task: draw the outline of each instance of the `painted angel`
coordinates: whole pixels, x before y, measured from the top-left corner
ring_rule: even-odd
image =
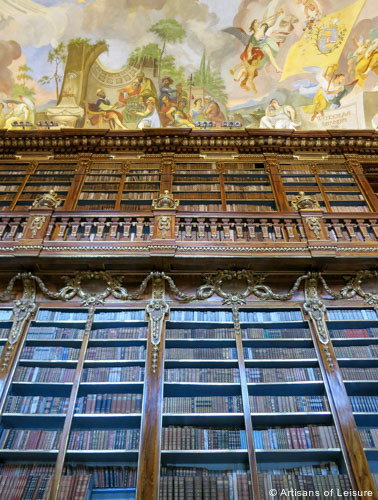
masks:
[[[254,19],[249,28],[250,36],[241,28],[232,27],[224,29],[223,31],[232,35],[239,39],[245,47],[240,56],[241,62],[230,70],[233,76],[238,69],[240,70],[234,81],[241,81],[241,87],[248,91],[247,81],[256,93],[257,91],[253,81],[258,74],[258,70],[263,68],[266,64],[270,64],[276,69],[277,73],[281,73],[282,69],[278,65],[275,59],[279,51],[279,46],[276,40],[269,34],[267,34],[268,30],[276,23],[277,19],[284,11],[280,9],[273,15],[261,21]]]
[[[348,64],[349,72],[354,75],[357,80],[359,85],[363,86],[367,77],[368,77],[370,70],[377,74],[378,74],[378,31],[375,29],[371,29],[368,36],[365,40],[362,36],[359,39],[353,38],[356,48],[354,52],[348,56]]]

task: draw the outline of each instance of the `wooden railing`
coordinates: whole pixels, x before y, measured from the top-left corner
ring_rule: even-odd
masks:
[[[37,209],[23,212],[3,212],[0,218],[0,249],[6,249],[8,255],[13,250],[20,254],[27,249],[27,253],[38,248],[41,256],[45,250],[64,253],[65,246],[82,251],[90,247],[89,243],[100,251],[115,247],[118,253],[137,246],[141,252],[145,246],[146,252],[152,246],[174,246],[179,253],[181,248],[186,251],[191,247],[197,252],[211,252],[215,249],[225,254],[232,253],[237,249],[245,251],[255,248],[261,253],[284,252],[289,251],[314,252],[322,250],[378,253],[378,218],[371,214],[332,214],[314,210],[307,210],[296,213],[209,213],[203,214],[178,212],[169,210],[134,213],[116,212],[107,213],[99,212],[68,212]]]

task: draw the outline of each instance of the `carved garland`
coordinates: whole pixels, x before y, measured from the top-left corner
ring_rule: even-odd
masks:
[[[167,283],[174,296],[186,302],[209,299],[215,294],[222,298],[225,305],[231,305],[233,314],[236,334],[240,334],[240,325],[238,311],[238,306],[246,303],[246,299],[253,294],[261,300],[270,300],[287,301],[298,291],[302,281],[306,280],[305,292],[306,296],[304,307],[316,325],[320,342],[326,347],[329,342],[329,337],[324,315],[326,308],[318,296],[317,285],[319,278],[326,292],[334,299],[349,299],[358,295],[370,305],[378,305],[378,295],[361,289],[364,280],[378,277],[378,271],[359,271],[354,277],[346,277],[347,283],[339,292],[332,292],[321,273],[308,273],[298,277],[291,289],[286,294],[276,294],[264,282],[266,275],[255,273],[249,269],[239,271],[221,271],[213,275],[204,275],[205,284],[199,287],[195,294],[189,295],[180,291],[171,277],[162,272],[152,272],[145,277],[136,292],[130,294],[122,285],[122,280],[105,271],[88,271],[78,272],[72,277],[62,277],[67,284],[56,292],[49,290],[41,279],[31,273],[19,273],[10,280],[5,290],[0,293],[0,300],[5,300],[12,292],[15,282],[20,279],[23,281],[23,297],[15,302],[13,310],[13,324],[2,356],[1,369],[5,369],[9,363],[14,345],[17,341],[25,323],[35,311],[36,283],[44,294],[51,299],[68,301],[79,295],[83,305],[89,306],[90,325],[93,318],[95,305],[104,303],[105,299],[111,295],[118,300],[139,300],[151,280],[153,284],[153,299],[147,306],[146,311],[151,319],[151,341],[154,347],[153,370],[156,369],[157,354],[161,336],[161,330],[164,317],[169,311],[169,307],[164,298],[164,283]],[[98,280],[106,283],[103,291],[93,294],[82,289],[83,280]],[[245,281],[245,289],[238,293],[227,293],[222,287],[225,281],[236,280]],[[334,366],[327,347],[327,357],[330,368]]]

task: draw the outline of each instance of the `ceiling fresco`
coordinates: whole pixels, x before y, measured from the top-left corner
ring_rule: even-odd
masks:
[[[162,128],[251,128],[309,130],[378,128],[378,18],[375,0],[0,0],[0,129],[29,129],[65,127],[125,129]]]

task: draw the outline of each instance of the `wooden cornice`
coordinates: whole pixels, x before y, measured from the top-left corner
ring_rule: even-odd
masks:
[[[146,154],[166,152],[178,153],[229,152],[244,154],[269,153],[292,154],[299,152],[319,152],[329,154],[344,154],[375,155],[378,150],[378,132],[373,130],[353,130],[301,131],[248,129],[238,130],[205,130],[180,129],[130,130],[61,129],[57,130],[35,130],[31,131],[15,130],[0,130],[0,158],[9,158],[26,155],[44,153],[54,156],[61,155],[87,153],[97,153],[110,154],[119,152],[126,153]]]

